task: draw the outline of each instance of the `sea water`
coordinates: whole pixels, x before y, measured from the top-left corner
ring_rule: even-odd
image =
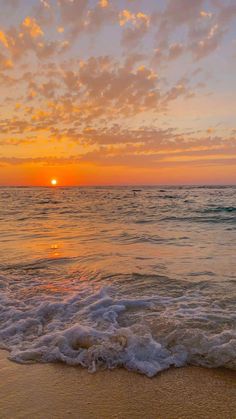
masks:
[[[11,188],[1,187],[0,192],[0,348],[9,350],[9,358],[18,362],[63,362],[70,365],[80,365],[92,371],[102,368],[122,367],[151,376],[172,366],[180,367],[188,364],[209,367],[221,367],[236,369],[236,187],[139,187],[55,188]]]

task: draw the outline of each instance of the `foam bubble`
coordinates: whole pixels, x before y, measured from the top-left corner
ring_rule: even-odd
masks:
[[[34,362],[63,362],[70,365],[80,365],[93,372],[100,368],[112,368],[121,367],[144,374],[150,377],[172,366],[179,367],[188,364],[200,365],[208,367],[217,367],[221,366],[236,369],[235,355],[236,351],[236,335],[234,329],[219,329],[216,333],[216,328],[212,328],[212,321],[225,322],[233,319],[233,313],[229,310],[227,318],[217,305],[213,311],[207,310],[207,301],[197,302],[195,293],[176,297],[157,296],[134,298],[118,298],[112,289],[103,288],[97,293],[93,293],[89,290],[72,295],[68,298],[62,298],[42,300],[32,297],[26,303],[20,300],[12,299],[6,295],[1,295],[0,302],[0,347],[10,351],[10,359],[23,363]]]

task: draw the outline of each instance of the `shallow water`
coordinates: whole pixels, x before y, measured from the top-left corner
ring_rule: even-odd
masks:
[[[190,364],[212,367],[224,366],[232,369],[236,369],[236,286],[236,260],[235,256],[236,238],[236,187],[130,187],[108,188],[0,188],[0,346],[9,350],[11,359],[21,362],[48,362],[61,361],[73,365],[80,364],[93,371],[100,367],[112,368],[120,366],[151,376],[172,365],[179,366]]]

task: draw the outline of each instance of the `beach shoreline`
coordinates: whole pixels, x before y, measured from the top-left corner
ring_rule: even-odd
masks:
[[[78,418],[82,419],[99,418],[105,419],[110,418],[122,419],[129,418],[146,418],[150,419],[159,418],[171,419],[182,418],[215,418],[235,419],[236,415],[236,372],[224,369],[209,369],[198,367],[173,368],[163,372],[152,379],[136,373],[129,372],[123,369],[100,371],[92,375],[86,370],[79,367],[72,367],[62,364],[31,364],[25,365],[13,363],[7,359],[8,353],[4,351],[0,351],[0,360],[1,379],[0,386],[0,419],[21,418],[27,419]]]

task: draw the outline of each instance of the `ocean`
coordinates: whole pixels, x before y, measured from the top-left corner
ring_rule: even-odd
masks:
[[[173,366],[197,365],[210,368],[223,367],[236,370],[236,187],[145,187],[72,187],[40,188],[22,187],[0,188],[0,348],[8,351],[10,360],[22,363],[41,362],[62,362],[69,365],[80,365],[93,372],[99,369],[121,367],[144,374],[150,377]]]

